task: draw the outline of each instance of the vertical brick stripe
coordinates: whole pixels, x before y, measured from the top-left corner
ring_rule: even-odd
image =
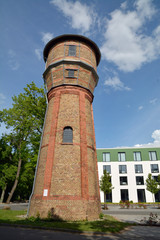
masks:
[[[54,102],[52,114],[53,117],[52,120],[49,141],[47,156],[46,167],[45,167],[44,184],[44,189],[48,189],[48,197],[50,193],[51,182],[52,174],[52,170],[54,158],[55,143],[57,127],[58,117],[60,101],[60,93],[58,93],[54,98]]]
[[[86,129],[86,124],[85,107],[85,94],[82,92],[80,92],[79,104],[80,114],[80,145],[81,163],[81,190],[82,198],[87,199],[89,198],[88,193],[88,170],[87,153],[87,146]]]
[[[97,157],[96,146],[95,134],[94,123],[93,108],[92,104],[91,103],[91,108],[92,120],[93,132],[94,146],[94,157],[96,168],[96,170],[97,174],[96,172],[97,179],[95,177],[95,182],[97,180],[97,182],[99,178],[98,173]],[[100,194],[99,185],[98,181],[96,185],[97,191],[97,195],[99,202],[100,200]]]

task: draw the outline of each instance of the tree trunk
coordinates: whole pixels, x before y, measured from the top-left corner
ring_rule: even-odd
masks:
[[[6,203],[9,204],[13,195],[18,183],[20,173],[22,160],[21,157],[19,159],[17,171],[15,181],[12,188],[11,192],[10,192],[8,197]]]
[[[3,203],[5,192],[7,186],[6,184],[3,190],[2,188],[1,198],[0,199],[0,203]]]

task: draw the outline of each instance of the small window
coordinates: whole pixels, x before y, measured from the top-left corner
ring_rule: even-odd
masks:
[[[68,76],[66,77],[72,78],[76,77],[74,75],[75,70],[73,69],[69,69],[67,70],[68,72]]]
[[[149,154],[149,159],[152,161],[157,160],[156,151],[150,151]]]
[[[110,153],[103,153],[103,162],[110,162]]]
[[[127,185],[128,184],[127,177],[120,177],[120,185]]]
[[[144,185],[144,180],[143,176],[136,176],[136,185]]]
[[[63,131],[63,143],[73,143],[73,129],[70,127],[68,126],[64,128]]]
[[[134,161],[141,161],[141,153],[139,152],[134,152]]]
[[[159,169],[158,164],[151,164],[151,172],[154,173],[159,173]]]
[[[122,173],[127,173],[127,166],[125,165],[119,165],[119,173],[124,174]]]
[[[142,165],[135,165],[135,173],[143,173],[143,170]]]
[[[69,49],[68,56],[76,56],[76,45],[69,45]]]
[[[118,154],[118,160],[122,162],[127,160],[125,158],[125,153],[121,152],[119,153]]]
[[[111,174],[111,166],[109,165],[104,165],[103,168],[103,174],[104,172],[105,171],[110,174]]]

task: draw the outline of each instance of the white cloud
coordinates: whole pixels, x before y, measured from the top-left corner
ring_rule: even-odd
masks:
[[[35,49],[35,53],[39,61],[40,60],[42,59],[42,49]]]
[[[133,147],[160,147],[160,129],[155,130],[152,134],[152,138],[154,139],[153,142],[146,144],[137,144]]]
[[[10,49],[8,52],[8,59],[9,57],[8,63],[9,67],[14,71],[14,70],[18,70],[20,66],[19,61],[18,63],[16,52],[14,50]]]
[[[45,32],[40,33],[42,34],[42,41],[45,45],[46,44],[54,37],[52,33],[48,32],[45,33]]]
[[[92,25],[96,18],[96,15],[91,7],[78,1],[59,0],[54,0],[50,1],[50,3],[56,6],[64,15],[66,17],[69,19],[71,19],[71,23],[70,23],[73,29],[77,29],[81,31],[83,33],[85,33],[89,31]]]
[[[153,98],[155,99],[150,100],[150,104],[155,104],[156,103],[158,99],[157,98]]]
[[[142,110],[143,108],[142,104],[141,106],[138,107],[138,110]]]
[[[1,105],[5,102],[6,98],[4,94],[2,93],[0,93],[0,105]]]
[[[127,72],[131,72],[135,70],[140,68],[145,63],[150,62],[156,59],[160,54],[160,26],[157,27],[153,32],[151,36],[147,36],[143,31],[144,24],[153,17],[156,12],[151,0],[137,0],[134,5],[135,9],[132,11],[128,11],[126,8],[126,3],[121,4],[121,8],[114,11],[110,14],[110,18],[106,22],[106,30],[104,36],[105,40],[101,48],[103,58],[116,64],[121,71]]]
[[[119,78],[116,76],[112,77],[110,77],[106,80],[104,84],[105,86],[113,88],[115,91],[120,90],[127,90],[127,91],[131,90],[131,89],[123,84],[123,82],[121,82]]]

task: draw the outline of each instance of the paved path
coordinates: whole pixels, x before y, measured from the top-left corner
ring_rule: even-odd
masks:
[[[51,231],[47,230],[31,229],[22,228],[8,227],[4,227],[0,226],[0,239],[3,240],[18,240],[16,239],[23,240],[121,240],[119,239],[126,240],[131,240],[135,239],[140,240],[159,240],[160,238],[160,228],[158,227],[152,227],[136,226],[132,227],[127,230],[123,231],[122,233],[116,234],[99,235],[89,234],[77,234],[61,232]]]
[[[103,210],[103,213],[109,215],[113,216],[118,219],[125,222],[136,223],[140,223],[141,220],[145,218],[148,219],[150,215],[151,211],[153,214],[157,214],[159,219],[160,219],[160,209],[158,209],[152,206],[148,206],[148,208],[146,209],[122,209],[117,205],[109,205],[108,208],[110,209],[106,210]]]

